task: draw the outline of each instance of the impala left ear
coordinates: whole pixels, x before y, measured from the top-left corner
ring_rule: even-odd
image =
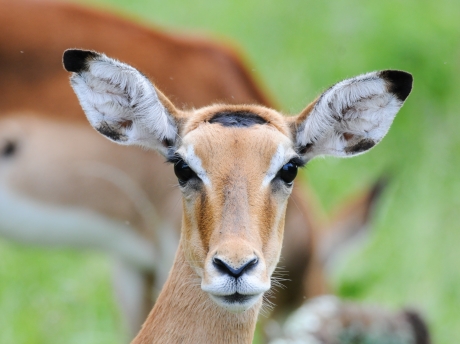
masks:
[[[141,73],[134,68],[117,60],[110,58],[103,54],[92,51],[69,49],[64,52],[63,59],[64,68],[71,73],[70,82],[91,125],[100,133],[112,141],[124,145],[138,145],[156,150],[165,156],[168,156],[169,147],[175,146],[178,138],[179,127],[181,122],[180,113],[168,99]]]
[[[402,71],[387,70],[365,74],[337,83],[322,94],[315,102],[311,104],[294,120],[295,126],[295,137],[299,154],[308,160],[321,155],[329,155],[343,157],[358,155],[365,152],[381,141],[388,131],[396,114],[402,106],[412,88],[412,75]]]

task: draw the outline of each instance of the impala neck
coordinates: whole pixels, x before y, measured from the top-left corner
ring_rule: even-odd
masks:
[[[174,343],[223,343],[248,344],[252,343],[257,318],[261,302],[244,313],[234,314],[227,311],[216,305],[206,293],[201,290],[199,277],[186,260],[181,245],[179,245],[174,264],[167,281],[164,286],[153,309],[149,315],[141,330],[131,344]]]

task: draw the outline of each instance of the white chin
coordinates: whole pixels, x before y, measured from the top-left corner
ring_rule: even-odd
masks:
[[[259,299],[261,298],[262,294],[252,295],[244,295],[236,293],[236,294],[226,296],[209,294],[211,298],[216,304],[225,309],[233,313],[241,313],[249,309],[256,304]]]

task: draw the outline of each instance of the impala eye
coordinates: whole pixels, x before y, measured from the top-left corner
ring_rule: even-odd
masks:
[[[12,141],[8,141],[2,149],[0,155],[3,157],[10,157],[14,155],[17,151],[17,145],[16,143]]]
[[[287,163],[279,170],[279,171],[277,175],[280,179],[290,186],[293,182],[297,174],[298,169],[298,165],[291,161]]]
[[[180,185],[183,186],[191,179],[198,176],[196,174],[183,159],[178,160],[174,165],[174,170],[175,174],[177,177]]]

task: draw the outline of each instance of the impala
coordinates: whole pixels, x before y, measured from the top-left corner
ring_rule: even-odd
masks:
[[[63,55],[64,68],[72,73],[71,84],[90,123],[98,132],[115,142],[124,145],[136,145],[155,150],[174,166],[183,203],[181,237],[172,269],[153,309],[133,343],[251,343],[263,296],[271,287],[270,280],[281,253],[286,206],[298,169],[317,156],[327,155],[346,157],[361,154],[373,147],[385,136],[396,114],[409,94],[412,86],[412,76],[406,72],[390,70],[369,73],[343,81],[331,87],[295,117],[286,117],[274,110],[258,105],[233,105],[217,104],[190,111],[180,110],[142,74],[132,67],[94,51],[68,50]]]
[[[0,0],[0,75],[0,222],[0,235],[24,243],[45,246],[66,246],[102,250],[114,257],[116,292],[131,332],[136,333],[153,304],[152,285],[158,290],[162,287],[177,247],[180,225],[180,191],[172,186],[176,182],[159,154],[135,148],[113,145],[92,130],[86,123],[77,100],[68,84],[68,77],[59,64],[63,49],[70,46],[98,49],[132,62],[154,80],[175,104],[188,107],[199,107],[213,102],[256,103],[270,107],[274,106],[254,80],[237,52],[228,47],[202,38],[174,35],[133,23],[117,16],[69,3],[21,0]],[[298,181],[287,206],[282,265],[287,274],[286,289],[279,289],[273,294],[277,316],[281,317],[302,303],[304,299],[329,291],[324,276],[323,262],[336,253],[341,243],[330,239],[361,228],[368,221],[367,210],[375,199],[373,191],[348,201],[344,211],[323,226],[312,192],[305,183]]]

